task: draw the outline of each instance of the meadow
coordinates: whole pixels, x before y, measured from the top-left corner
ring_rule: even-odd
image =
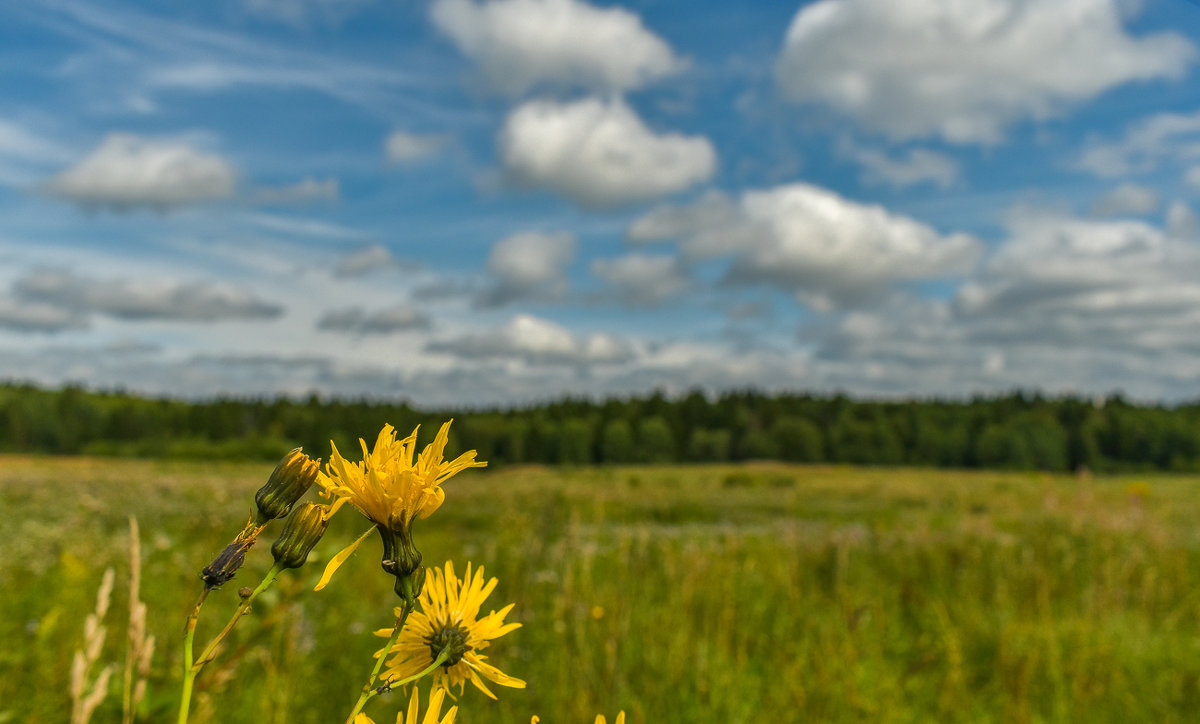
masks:
[[[529,683],[525,690],[499,689],[496,704],[472,689],[462,695],[459,722],[590,723],[596,714],[626,710],[630,722],[1192,722],[1200,708],[1200,506],[1196,477],[1162,474],[1095,478],[1024,473],[745,464],[736,466],[524,467],[467,471],[446,484],[446,505],[414,530],[427,564],[474,561],[500,580],[484,611],[517,603],[509,618],[525,625],[490,648],[490,662]],[[104,658],[120,662],[124,654],[129,514],[141,523],[143,595],[158,645],[139,722],[172,722],[178,694],[183,619],[201,589],[197,573],[241,527],[271,464],[218,463],[0,456],[0,722],[66,722],[69,718],[68,673],[105,568],[118,571]],[[379,570],[379,540],[372,538],[321,593],[311,592],[326,560],[367,526],[348,508],[339,514],[306,567],[285,573],[235,632],[221,659],[199,679],[193,723],[328,724],[345,718],[380,643],[370,632],[391,624],[392,578]],[[238,577],[209,599],[199,635],[206,639],[236,607],[238,585],[253,585],[269,565],[270,528]],[[92,722],[120,722],[119,675]],[[404,698],[394,693],[374,700],[367,711],[387,723]]]

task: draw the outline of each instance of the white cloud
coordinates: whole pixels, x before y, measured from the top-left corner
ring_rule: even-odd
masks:
[[[996,143],[1002,139],[1006,127],[1019,120],[1048,118],[1125,82],[1181,78],[1196,54],[1194,46],[1182,36],[1171,32],[1135,38],[1124,30],[1117,0],[822,0],[803,6],[792,20],[776,70],[782,93],[793,101],[823,103],[896,140],[936,136],[955,143]]]
[[[1200,190],[1200,165],[1190,167],[1185,173],[1184,179],[1187,184],[1199,190]]]
[[[46,188],[52,194],[88,207],[105,206],[120,210],[143,207],[165,210],[182,205],[226,198],[233,194],[237,174],[229,162],[217,155],[199,151],[182,142],[149,140],[126,134],[111,134],[88,156],[50,181]]]
[[[401,130],[395,130],[387,138],[385,144],[386,157],[389,162],[400,164],[411,164],[434,155],[446,144],[447,140],[446,136],[435,134],[416,134]]]
[[[31,185],[37,178],[44,177],[46,167],[51,164],[60,164],[70,160],[71,154],[65,146],[33,131],[27,126],[0,117],[0,183],[17,186]]]
[[[79,315],[99,314],[124,320],[169,320],[191,322],[211,322],[236,319],[270,319],[280,316],[283,310],[279,305],[260,299],[248,290],[217,283],[163,279],[144,281],[120,280],[97,280],[62,271],[41,270],[18,279],[12,288],[19,299],[52,306]]]
[[[557,192],[587,208],[618,206],[675,193],[711,178],[716,168],[716,153],[706,137],[653,133],[625,103],[616,98],[607,102],[592,98],[566,104],[544,101],[530,101],[511,112],[499,137],[500,156],[509,173],[520,183]]]
[[[599,333],[582,336],[550,321],[523,314],[515,317],[502,327],[493,331],[471,334],[454,339],[428,344],[427,349],[434,352],[445,352],[464,359],[507,359],[520,360],[533,365],[585,365],[622,363],[631,360],[634,354],[626,342],[610,335]]]
[[[567,288],[566,267],[574,257],[577,245],[575,237],[569,233],[522,232],[505,238],[495,244],[488,258],[486,268],[493,283],[475,300],[479,306],[498,306],[520,300],[553,300],[562,298]]]
[[[1098,216],[1120,216],[1148,214],[1158,209],[1161,204],[1161,200],[1158,193],[1153,189],[1133,184],[1122,184],[1097,199],[1092,206],[1092,214]]]
[[[297,204],[315,201],[337,201],[340,195],[339,183],[334,177],[319,181],[311,177],[307,177],[301,181],[290,186],[278,187],[264,187],[256,189],[251,196],[251,201],[257,204],[272,205]]]
[[[902,188],[925,182],[932,183],[943,189],[951,187],[958,179],[960,174],[959,164],[950,156],[926,149],[916,148],[910,149],[901,157],[893,157],[878,149],[867,148],[846,142],[842,151],[864,168],[862,181],[868,185],[886,184],[896,188]]]
[[[478,64],[492,86],[503,93],[519,94],[542,85],[571,88],[581,87],[593,90],[628,91],[681,70],[685,65],[662,39],[645,28],[637,14],[620,7],[600,7],[578,0],[490,0],[481,4],[471,0],[435,0],[431,11],[433,23],[453,40],[460,50]]]
[[[825,189],[806,184],[791,184],[763,191],[745,192],[737,205],[718,194],[709,194],[690,209],[657,209],[631,225],[629,237],[636,242],[677,238],[684,254],[693,258],[733,257],[727,280],[737,283],[766,283],[795,292],[800,300],[820,309],[880,298],[898,281],[944,277],[968,271],[981,251],[981,243],[966,234],[944,235],[915,219],[891,213],[881,206],[856,203]]]
[[[687,272],[680,260],[674,256],[633,253],[613,259],[595,259],[590,266],[593,273],[608,283],[612,288],[614,298],[625,304],[639,306],[654,306],[686,290],[690,282]]]
[[[1116,142],[1094,141],[1082,152],[1076,164],[1080,168],[1103,178],[1112,178],[1153,171],[1165,160],[1200,162],[1200,111],[1190,114],[1162,113],[1149,116],[1131,125],[1122,138]]]
[[[817,369],[823,382],[871,393],[902,389],[906,394],[947,394],[1034,387],[1050,391],[1100,393],[1121,389],[1135,396],[1174,399],[1200,393],[1200,283],[1192,272],[1200,262],[1200,245],[1140,221],[1078,219],[1054,214],[1018,211],[1009,220],[1009,236],[952,301],[892,299],[888,305],[848,312],[802,331],[802,341],[819,349]]]
[[[77,310],[63,308],[55,305],[30,301],[3,295],[0,299],[0,328],[23,332],[45,332],[50,333],[87,327],[86,317]]]
[[[395,332],[427,329],[430,325],[429,318],[419,310],[409,305],[402,304],[372,311],[357,307],[329,310],[317,322],[318,329],[349,334],[391,334]]]
[[[1185,344],[1199,348],[1200,332],[1200,283],[1192,271],[1200,266],[1200,247],[1142,222],[1130,220],[1088,221],[1027,212],[1016,214],[1010,224],[1012,236],[985,265],[980,275],[960,289],[955,300],[956,312],[973,327],[974,337],[1085,346],[1111,346],[1148,351]]]
[[[343,256],[334,268],[334,276],[345,277],[352,277],[361,276],[377,270],[399,267],[401,263],[392,253],[389,249],[380,244],[372,244],[360,248]]]

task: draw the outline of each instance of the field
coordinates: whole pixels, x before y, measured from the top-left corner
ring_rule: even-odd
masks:
[[[631,722],[1151,722],[1194,721],[1200,702],[1200,507],[1196,478],[1179,476],[1059,477],[1038,474],[777,466],[471,470],[448,482],[444,508],[415,529],[427,564],[474,561],[501,580],[484,611],[516,602],[511,618],[525,624],[489,649],[491,663],[530,682],[526,690],[499,690],[498,704],[469,689],[461,699],[460,722],[581,723],[625,709]],[[199,591],[198,570],[239,530],[271,465],[0,457],[0,722],[68,722],[68,672],[105,568],[118,570],[104,659],[123,660],[129,566],[127,515],[138,516],[143,547],[143,595],[158,646],[140,722],[171,722],[177,704],[183,619]],[[367,526],[348,508],[336,518],[308,566],[285,574],[236,631],[224,658],[200,677],[194,722],[292,724],[341,723],[370,667],[378,641],[370,631],[391,625],[392,579],[381,572],[373,537],[320,594],[311,591],[326,559]],[[237,579],[209,599],[199,633],[206,639],[235,609],[237,585],[253,585],[269,563],[270,529]],[[120,722],[119,675],[92,722]],[[395,694],[371,702],[376,721],[390,723],[402,697]]]

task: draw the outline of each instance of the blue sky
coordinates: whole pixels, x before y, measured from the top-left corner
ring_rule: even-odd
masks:
[[[421,404],[479,405],[589,395],[754,387],[883,396],[963,395],[1020,388],[1177,401],[1200,395],[1200,4],[1179,0],[827,0],[812,3],[535,0],[237,0],[190,4],[52,1],[0,4],[0,377],[181,396],[304,394],[405,397]]]

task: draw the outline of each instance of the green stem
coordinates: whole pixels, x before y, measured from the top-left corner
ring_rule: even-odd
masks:
[[[435,670],[444,663],[449,657],[449,647],[443,649],[429,667],[418,673],[402,679],[393,681],[389,681],[373,690],[373,695],[377,695],[385,693],[397,687],[402,686],[422,678]]]
[[[412,609],[411,603],[406,602],[403,607],[401,616],[397,619],[391,635],[377,659],[369,678],[353,708],[345,721],[345,724],[352,724],[355,717],[361,712],[367,701],[377,694],[376,688],[380,671],[387,656],[395,644]]]
[[[189,713],[191,697],[196,672],[193,666],[193,646],[196,627],[200,610],[211,589],[205,588],[186,621],[184,647],[184,674],[178,720],[178,724],[187,724]]]
[[[269,586],[283,569],[277,564],[270,569],[262,580],[249,596],[245,598],[238,609],[218,635],[212,639],[200,656],[192,666],[196,673],[215,658],[215,654],[218,647],[241,619],[249,610],[255,598]]]
[[[272,567],[251,594],[242,601],[237,610],[219,634],[212,639],[198,658],[193,659],[195,630],[200,608],[209,592],[209,588],[205,590],[188,618],[184,646],[184,674],[178,724],[187,724],[193,687],[196,678],[205,665],[215,658],[216,650],[232,630],[237,623],[249,610],[255,598],[270,585],[283,569],[277,565]]]

